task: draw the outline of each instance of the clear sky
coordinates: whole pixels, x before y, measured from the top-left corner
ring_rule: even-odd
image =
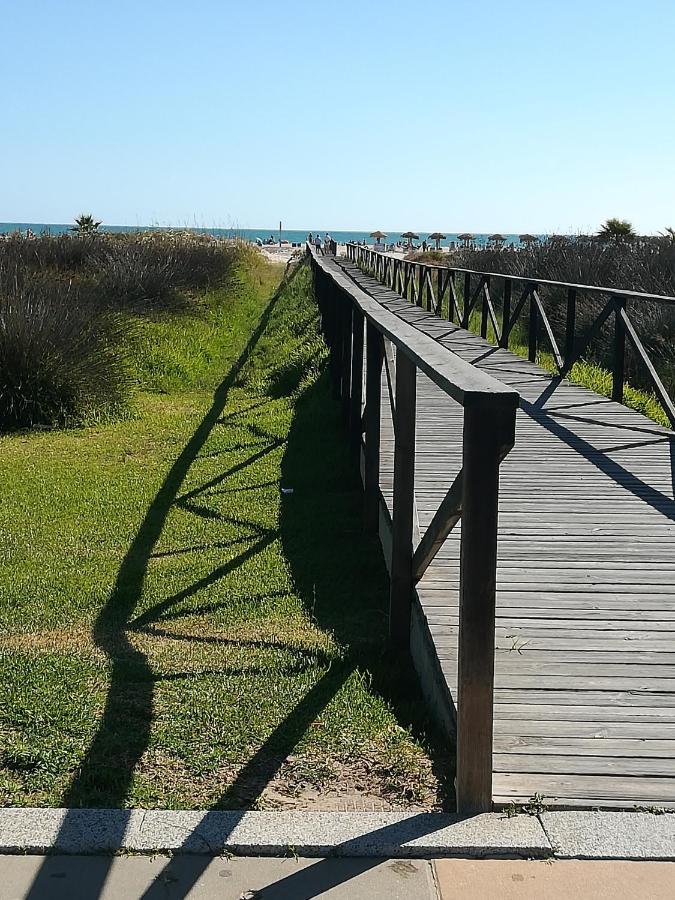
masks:
[[[111,224],[191,224],[220,226],[303,228],[539,232],[593,230],[608,216],[628,217],[641,232],[652,232],[675,223],[675,0],[466,0],[305,2],[258,0],[114,0],[0,0],[0,221],[66,222],[85,210]]]

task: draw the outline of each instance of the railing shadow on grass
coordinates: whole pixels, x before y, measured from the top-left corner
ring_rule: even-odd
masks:
[[[281,520],[281,538],[297,588],[320,626],[331,630],[345,651],[276,728],[215,804],[215,808],[249,806],[260,796],[306,730],[358,668],[366,671],[372,662],[373,642],[353,643],[355,635],[384,633],[384,602],[365,611],[358,599],[357,584],[363,589],[364,569],[356,574],[344,546],[326,545],[326,533],[335,526],[335,508],[328,508],[316,488],[337,475],[317,441],[327,435],[315,415],[332,402],[325,372],[323,378],[305,392],[298,402],[282,467],[283,482],[294,484],[294,493],[284,498]],[[154,624],[181,616],[176,605],[276,538],[276,531],[261,533],[255,547],[133,620],[149,563],[171,509],[183,499],[178,495],[186,476],[215,425],[221,422],[230,390],[266,328],[284,284],[268,304],[248,344],[216,391],[207,413],[167,474],[122,562],[111,594],[94,627],[94,642],[108,657],[111,675],[104,711],[96,734],[77,773],[63,797],[62,806],[75,809],[92,805],[98,795],[107,807],[121,807],[126,800],[136,766],[149,745],[152,721],[155,677],[144,654],[133,646],[128,631],[154,631]],[[404,662],[382,659],[371,671],[373,687],[390,700],[400,720],[415,722],[421,708],[418,698],[409,696],[413,673]],[[340,472],[336,490],[349,498],[340,526],[352,549],[365,546],[355,514],[361,498],[355,466]],[[42,866],[27,896],[31,900],[50,895],[48,867]],[[97,870],[98,883],[89,885],[92,898],[101,894],[113,857]],[[113,842],[122,847],[130,816],[117,817]],[[60,832],[65,836],[78,826],[66,813]],[[113,776],[106,775],[112,757],[119,762]],[[379,555],[379,547],[372,546],[366,555]],[[383,568],[368,577],[383,578]],[[188,492],[190,502],[199,490]],[[340,417],[335,403],[335,425]],[[343,603],[337,603],[336,588]]]
[[[414,733],[428,727],[410,661],[389,658],[383,650],[386,631],[386,575],[377,537],[364,535],[361,526],[361,492],[356,465],[347,455],[346,444],[341,435],[339,405],[332,399],[326,371],[318,382],[307,388],[297,402],[282,464],[282,484],[293,488],[292,494],[283,495],[280,530],[284,554],[289,563],[295,587],[319,626],[331,632],[344,651],[247,762],[216,803],[214,809],[251,807],[261,796],[313,721],[319,716],[357,670],[369,674],[372,686],[391,705],[399,722],[411,726]],[[321,862],[265,889],[265,896],[311,897],[347,878],[352,878],[380,863],[376,859],[363,859],[344,869]],[[186,866],[180,852],[166,864],[160,879],[180,882],[182,896],[198,879],[212,859],[208,853]],[[434,770],[447,789],[452,761],[437,754]],[[429,832],[429,821],[413,815],[406,825],[412,838]],[[198,828],[208,830],[214,813],[206,813]],[[144,896],[144,900],[157,896],[152,887]],[[187,834],[183,846],[189,846],[195,835]]]
[[[145,655],[134,647],[128,636],[131,619],[141,598],[147,569],[170,512],[177,501],[182,484],[214,428],[221,420],[232,388],[263,334],[283,291],[297,273],[298,269],[287,275],[264,309],[253,333],[225,378],[215,390],[211,404],[195,431],[171,467],[149,507],[121,564],[110,595],[94,624],[93,633],[94,644],[106,655],[110,668],[109,684],[103,713],[93,740],[73,780],[63,796],[62,806],[71,809],[102,802],[106,807],[121,807],[125,802],[135,769],[149,744],[152,721],[155,677]],[[42,867],[38,872],[28,895],[28,899],[48,896],[49,883]],[[117,838],[121,847],[128,822],[120,817]],[[119,761],[113,774],[105,779],[103,774],[110,771],[110,758]],[[60,830],[67,833],[72,827],[67,815]],[[99,889],[103,887],[108,870],[102,871]]]

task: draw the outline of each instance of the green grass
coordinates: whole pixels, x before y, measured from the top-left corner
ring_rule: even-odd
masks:
[[[0,438],[0,536],[0,802],[9,805],[232,807],[311,803],[315,791],[377,796],[393,803],[437,803],[447,769],[432,762],[435,745],[409,668],[384,654],[387,582],[378,542],[362,533],[360,492],[356,468],[346,452],[338,410],[329,390],[324,349],[304,267],[277,293],[280,271],[252,258],[245,259],[231,285],[205,300],[199,315],[144,323],[135,363],[140,389],[132,418],[80,430],[17,434]]]

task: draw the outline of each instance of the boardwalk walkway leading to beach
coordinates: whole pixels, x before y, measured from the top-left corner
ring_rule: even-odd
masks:
[[[500,467],[493,776],[493,799],[496,804],[522,803],[539,794],[548,805],[595,807],[675,807],[675,435],[636,412],[567,381],[558,383],[543,369],[407,301],[344,258],[324,265],[339,266],[360,287],[385,307],[462,358],[520,393],[515,446]],[[415,477],[415,500],[419,529],[423,534],[461,466],[463,409],[418,369]],[[460,521],[417,585],[417,596],[450,692],[456,699]],[[380,484],[386,506],[392,509],[393,437],[386,373],[382,376]]]

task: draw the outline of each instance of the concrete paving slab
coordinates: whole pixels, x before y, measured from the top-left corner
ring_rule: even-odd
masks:
[[[675,895],[675,862],[650,862],[567,860],[446,860],[435,862],[435,874],[441,900],[543,900],[568,900],[573,897],[589,900],[672,900]]]
[[[241,855],[286,855],[290,853],[311,857],[334,856],[383,857],[395,858],[445,856],[505,856],[540,857],[550,855],[552,849],[537,817],[523,816],[509,818],[501,814],[486,814],[468,818],[436,813],[344,812],[281,811],[276,812],[63,810],[0,809],[0,852],[38,853],[50,848],[56,852],[83,854],[120,851],[216,854],[226,850]]]
[[[656,814],[640,812],[564,811],[543,813],[540,818],[557,858],[567,858],[655,860],[675,860],[675,814]],[[671,896],[675,897],[675,885]]]
[[[550,854],[550,845],[537,818],[523,816],[509,819],[501,814],[488,814],[462,819],[456,816],[425,813],[410,815],[398,813],[329,813],[301,811],[236,813],[217,811],[207,813],[156,811],[147,811],[138,831],[133,834],[133,849],[144,852],[163,850],[204,853],[228,849],[233,852],[257,855],[287,853],[289,847],[302,856],[376,856],[395,857],[503,855],[542,856]]]
[[[329,898],[335,900],[435,900],[436,895],[430,863],[426,861],[330,859],[326,860],[252,858],[236,859],[184,856],[170,860],[158,857],[116,857],[112,858],[67,856],[39,857],[0,856],[1,877],[0,900],[120,900],[176,900],[186,898],[193,900],[300,900],[312,898]]]
[[[2,808],[0,812],[0,853],[15,852],[41,853],[45,851],[67,853],[96,853],[115,852],[133,839],[135,829],[141,820],[138,814],[130,810],[118,810],[15,808]]]

